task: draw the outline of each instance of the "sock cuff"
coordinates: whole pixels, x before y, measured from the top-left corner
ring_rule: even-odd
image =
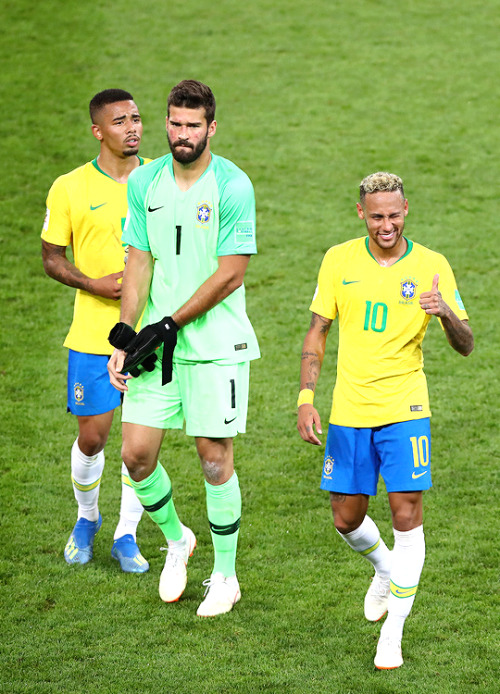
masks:
[[[369,516],[365,516],[360,526],[354,530],[345,534],[339,533],[343,540],[354,550],[367,558],[371,561],[370,555],[380,548],[386,548],[380,534],[378,527]]]
[[[345,533],[344,537],[352,541],[356,541],[360,538],[366,535],[370,535],[372,539],[377,538],[376,543],[380,542],[380,533],[374,521],[367,515],[366,515],[363,521],[359,527],[349,533]]]
[[[221,485],[215,486],[206,483],[206,496],[207,512],[210,528],[214,536],[224,536],[236,534],[239,529],[242,509],[241,495],[237,476],[235,472],[228,481]]]
[[[131,485],[135,491],[137,497],[145,510],[150,513],[158,511],[169,503],[172,498],[172,487],[169,476],[166,471],[159,462],[154,471],[146,478],[138,482],[129,477]]]
[[[223,497],[227,495],[232,495],[235,489],[239,488],[239,482],[238,477],[236,471],[234,471],[231,477],[224,483],[220,485],[213,485],[209,483],[205,480],[205,487],[208,494],[212,496]]]
[[[79,463],[87,466],[91,466],[100,464],[104,465],[104,451],[100,451],[100,452],[92,456],[88,456],[83,453],[79,447],[77,438],[74,442],[72,448],[72,457],[75,456]]]
[[[147,477],[139,482],[135,481],[128,475],[131,485],[135,490],[139,490],[145,492],[150,488],[163,481],[171,488],[171,484],[170,479],[166,471],[159,461],[154,471]]]
[[[416,542],[425,541],[425,538],[423,530],[423,525],[421,525],[408,531],[400,531],[393,529],[395,541],[399,546],[405,547],[414,546]]]
[[[71,478],[75,491],[89,492],[95,489],[99,486],[105,463],[103,450],[94,456],[87,456],[81,452],[78,446],[78,440],[76,440],[73,445],[71,453]]]

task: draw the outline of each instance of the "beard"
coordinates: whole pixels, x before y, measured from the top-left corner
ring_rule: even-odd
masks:
[[[138,154],[139,148],[137,145],[136,147],[128,149],[123,151],[123,156],[125,157],[129,157],[134,156]]]
[[[181,164],[188,164],[192,163],[198,159],[206,148],[208,139],[208,131],[204,138],[197,143],[196,147],[188,143],[178,140],[172,143],[167,132],[168,143],[174,159]],[[187,149],[182,150],[177,148],[181,145]]]

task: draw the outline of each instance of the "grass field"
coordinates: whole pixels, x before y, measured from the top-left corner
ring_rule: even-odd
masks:
[[[381,2],[324,0],[187,3],[91,3],[19,0],[1,3],[1,40],[4,174],[0,194],[0,288],[3,330],[0,337],[1,583],[2,626],[0,691],[7,693],[170,694],[321,694],[497,692],[500,673],[498,498],[499,467],[498,296],[499,279],[498,198],[500,7],[498,0]],[[164,117],[168,90],[186,76],[210,83],[218,100],[218,131],[212,149],[240,165],[252,177],[257,195],[259,255],[251,262],[247,277],[248,310],[259,337],[263,358],[253,365],[248,433],[235,441],[244,502],[238,569],[244,598],[231,614],[206,622],[194,616],[212,560],[202,478],[191,441],[177,433],[168,436],[161,456],[173,479],[179,513],[200,538],[183,600],[168,607],[156,595],[162,563],[159,530],[145,517],[139,528],[141,549],[152,565],[146,576],[123,575],[109,554],[119,505],[120,429],[117,417],[110,439],[100,505],[104,521],[90,566],[67,567],[62,552],[76,515],[69,477],[69,451],[76,432],[74,419],[65,415],[66,350],[61,346],[71,319],[73,291],[48,279],[42,271],[39,239],[47,192],[54,178],[96,156],[86,105],[95,92],[115,85],[132,91],[146,123],[142,154],[155,158],[165,152]],[[357,186],[362,176],[384,168],[402,175],[410,205],[407,235],[445,254],[454,268],[476,339],[476,349],[466,361],[450,349],[436,321],[424,342],[433,413],[433,488],[425,497],[426,562],[415,606],[405,628],[405,666],[394,672],[375,672],[373,658],[380,627],[363,621],[362,605],[370,574],[368,564],[347,550],[334,531],[326,496],[318,490],[322,452],[303,443],[295,430],[300,348],[309,320],[308,308],[322,255],[330,245],[364,233],[354,209]],[[336,336],[332,334],[316,400],[326,425],[334,377]],[[372,503],[371,512],[392,547],[387,499],[383,492]]]

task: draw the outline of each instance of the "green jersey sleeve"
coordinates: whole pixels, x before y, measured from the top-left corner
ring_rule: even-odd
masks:
[[[217,157],[215,171],[220,193],[219,232],[217,246],[217,256],[257,253],[256,240],[256,221],[255,198],[253,186],[248,176],[234,164],[223,158]]]

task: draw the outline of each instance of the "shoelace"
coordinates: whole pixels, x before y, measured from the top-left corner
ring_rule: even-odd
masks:
[[[389,584],[389,580],[377,579],[373,579],[371,587],[371,592],[374,597],[379,597],[381,598],[386,596]]]
[[[214,577],[209,577],[211,578],[205,579],[202,583],[202,585],[206,587],[205,588],[204,597],[205,597],[212,586],[218,585],[222,585],[225,581],[218,580],[213,578]]]
[[[160,551],[167,551],[168,553],[166,558],[166,562],[167,562],[173,566],[179,562],[185,563],[182,558],[177,552],[173,551],[168,547],[160,547]]]

